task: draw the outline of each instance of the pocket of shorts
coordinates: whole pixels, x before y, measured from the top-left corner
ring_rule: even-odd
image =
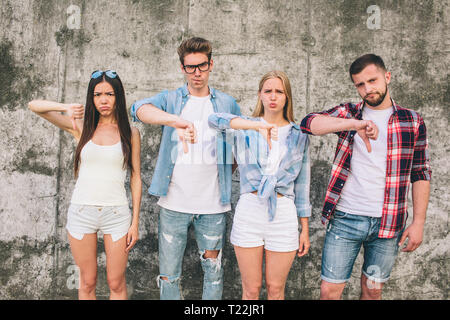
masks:
[[[68,209],[68,213],[73,214],[80,214],[85,206],[84,205],[76,204],[70,204]]]
[[[127,216],[131,214],[128,206],[120,206],[118,207],[117,207],[112,210],[114,214],[121,215],[125,215]]]

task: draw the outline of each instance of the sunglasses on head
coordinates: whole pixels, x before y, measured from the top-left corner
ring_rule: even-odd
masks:
[[[104,74],[108,77],[112,79],[116,78],[117,76],[117,75],[116,71],[112,70],[107,70],[105,71],[99,70],[95,71],[94,71],[91,76],[92,79],[96,79],[103,75]]]

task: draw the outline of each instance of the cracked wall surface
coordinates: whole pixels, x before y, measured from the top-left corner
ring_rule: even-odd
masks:
[[[153,95],[164,89],[175,89],[183,84],[176,49],[183,38],[196,35],[212,41],[215,66],[210,78],[211,85],[235,97],[245,114],[250,114],[256,103],[257,86],[261,76],[272,69],[284,70],[291,79],[296,120],[300,121],[305,114],[350,101],[360,100],[348,76],[349,65],[358,56],[371,52],[381,55],[392,74],[391,95],[398,104],[419,111],[427,126],[433,176],[424,241],[414,253],[400,253],[390,279],[384,288],[384,299],[448,299],[449,257],[448,215],[450,207],[448,177],[450,93],[448,72],[450,39],[448,33],[449,1],[415,0],[378,0],[374,10],[368,10],[373,1],[346,0],[332,1],[293,0],[289,1],[244,0],[134,0],[112,1],[64,0],[26,1],[0,0],[0,251],[0,299],[77,299],[77,276],[65,229],[66,214],[75,181],[71,172],[75,146],[72,137],[29,111],[26,103],[34,98],[84,103],[89,76],[96,69],[116,69],[124,84],[128,108],[136,100]],[[127,274],[128,291],[131,299],[158,299],[157,199],[147,194],[156,160],[161,132],[158,126],[135,124],[141,130],[143,191],[139,241],[130,253]],[[286,299],[319,299],[321,255],[325,229],[320,222],[320,214],[335,148],[336,136],[311,137],[311,198],[313,213],[310,222],[311,249],[306,257],[295,260],[286,284]],[[191,229],[184,259],[181,285],[185,299],[201,299],[201,265]],[[223,299],[241,299],[240,275],[233,249],[228,240],[223,251],[224,283]],[[100,299],[109,297],[103,242],[100,236],[98,247],[98,281],[97,294]],[[357,299],[359,295],[359,279],[362,262],[360,254],[343,295],[343,299]],[[233,178],[233,209],[238,199],[239,181],[236,173]],[[229,212],[227,224],[227,239],[230,232],[233,213]],[[412,204],[410,199],[408,224],[412,221]]]

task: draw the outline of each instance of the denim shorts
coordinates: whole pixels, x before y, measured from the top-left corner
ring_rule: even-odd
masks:
[[[334,216],[329,222],[324,243],[322,255],[322,261],[321,278],[326,281],[332,283],[342,283],[346,282],[350,279],[354,263],[362,245],[364,249],[364,261],[362,269],[362,273],[370,280],[380,283],[386,282],[389,278],[399,249],[398,245],[402,232],[396,237],[388,239],[378,237],[381,219],[372,217],[355,215],[336,210]]]
[[[98,233],[96,232],[101,231],[105,234],[111,234],[112,240],[116,241],[126,235],[131,224],[131,213],[128,205],[118,206],[98,206],[88,205],[70,204],[68,211],[66,228],[71,236],[81,241],[85,234]]]

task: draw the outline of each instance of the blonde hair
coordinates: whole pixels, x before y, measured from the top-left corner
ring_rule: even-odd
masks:
[[[262,88],[264,84],[268,79],[277,78],[281,80],[283,87],[284,92],[286,96],[286,103],[283,109],[283,116],[286,120],[290,122],[294,122],[293,105],[291,87],[290,82],[285,72],[275,70],[267,73],[263,76],[259,83],[259,87],[258,92],[261,92]],[[260,98],[258,94],[258,100],[254,111],[251,117],[260,117],[264,115],[264,107]]]

